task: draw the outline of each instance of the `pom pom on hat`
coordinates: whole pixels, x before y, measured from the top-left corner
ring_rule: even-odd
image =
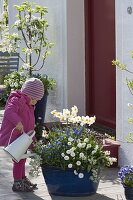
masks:
[[[28,78],[30,79],[26,80],[24,84],[22,85],[21,92],[32,97],[36,99],[41,100],[44,94],[44,86],[41,80],[37,78]]]

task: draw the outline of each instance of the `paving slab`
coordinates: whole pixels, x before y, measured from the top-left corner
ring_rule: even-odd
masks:
[[[95,195],[93,195],[85,197],[72,197],[56,196],[52,195],[52,196],[49,194],[43,177],[41,173],[39,177],[36,178],[30,177],[29,177],[31,181],[38,184],[38,190],[35,190],[34,193],[17,193],[12,191],[13,178],[12,175],[12,161],[3,150],[4,149],[0,148],[0,200],[126,200],[124,196],[124,191],[122,186],[117,176],[118,170],[117,168],[109,168],[105,169],[102,173],[102,175],[97,192]],[[27,159],[26,169],[28,173],[30,169],[29,163],[29,159]]]

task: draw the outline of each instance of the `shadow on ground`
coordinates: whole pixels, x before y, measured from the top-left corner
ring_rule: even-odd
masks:
[[[95,200],[93,199],[102,200],[115,200],[112,198],[110,198],[104,195],[98,194],[93,195],[84,197],[71,197],[57,196],[53,196],[52,194],[51,199],[54,200],[76,200],[80,199],[81,200],[81,198],[85,200]]]

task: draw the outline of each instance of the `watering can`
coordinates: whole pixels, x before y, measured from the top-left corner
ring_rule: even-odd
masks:
[[[4,148],[4,150],[15,162],[19,162],[22,159],[32,156],[34,156],[34,154],[26,154],[26,152],[29,147],[33,141],[33,136],[35,135],[35,131],[31,130],[33,131],[29,131],[28,133],[24,133],[19,137],[11,143],[9,142],[8,143],[7,147]],[[12,136],[12,132],[9,140],[10,142],[10,140]]]

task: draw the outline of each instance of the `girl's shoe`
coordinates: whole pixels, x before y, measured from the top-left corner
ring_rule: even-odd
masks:
[[[15,181],[13,185],[12,190],[15,192],[33,192],[34,191],[33,187],[32,187],[25,183],[24,182],[23,180],[18,180],[20,181]]]
[[[37,186],[37,184],[34,184],[26,177],[23,178],[24,183],[28,184],[30,186],[34,188],[32,189],[38,189]]]

